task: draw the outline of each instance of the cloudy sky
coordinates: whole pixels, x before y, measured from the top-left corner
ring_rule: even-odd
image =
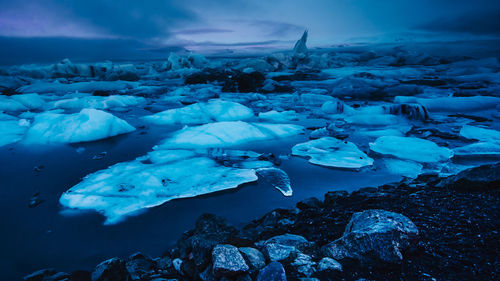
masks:
[[[327,45],[344,41],[356,37],[365,37],[410,30],[420,30],[475,34],[500,34],[500,1],[496,0],[295,0],[121,0],[0,0],[0,42],[13,41],[20,46],[29,42],[46,42],[50,39],[62,40],[61,37],[73,42],[107,41],[126,42],[156,47],[169,46],[179,46],[193,48],[220,46],[231,48],[242,46],[251,46],[286,45],[300,36],[304,29],[310,30],[310,45]]]

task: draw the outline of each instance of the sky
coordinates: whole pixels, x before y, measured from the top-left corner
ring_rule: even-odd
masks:
[[[50,49],[51,41],[58,41],[51,47],[68,49],[75,44],[82,46],[87,44],[92,48],[110,44],[115,48],[120,48],[119,42],[125,43],[122,51],[128,48],[158,49],[175,46],[195,50],[200,50],[217,47],[228,48],[279,46],[293,45],[305,29],[309,30],[309,45],[325,46],[346,41],[352,38],[379,36],[383,34],[410,31],[447,32],[458,34],[500,35],[500,1],[496,0],[292,0],[116,0],[0,0],[0,41],[18,49],[18,53],[30,45],[41,44]],[[5,45],[0,51],[5,51]]]

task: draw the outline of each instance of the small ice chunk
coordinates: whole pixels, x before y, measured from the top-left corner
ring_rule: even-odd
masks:
[[[310,157],[309,162],[314,164],[331,167],[344,168],[352,168],[357,169],[365,166],[369,166],[373,164],[373,160],[360,150],[358,148],[354,143],[349,142],[330,137],[324,137],[322,138],[295,145],[292,149],[292,154],[299,156],[306,156]]]
[[[414,178],[418,177],[418,175],[422,173],[423,166],[421,164],[411,161],[402,160],[396,159],[385,159],[383,160],[384,164],[390,173],[399,175],[404,176],[410,178]]]
[[[385,155],[391,155],[401,159],[412,160],[418,162],[425,163],[445,161],[449,159],[453,156],[453,151],[447,148],[438,146],[437,144],[431,141],[423,139],[412,137],[388,136],[384,136],[376,139],[375,143],[370,143],[370,149],[375,152]]]
[[[135,128],[123,120],[109,113],[103,111],[92,109],[82,109],[79,113],[69,114],[47,113],[42,113],[36,116],[33,124],[26,134],[25,142],[30,143],[73,143],[98,140],[121,134],[132,132]]]
[[[304,129],[302,126],[289,124],[277,124],[255,123],[249,123],[241,121],[234,121],[230,122],[216,122],[194,127],[187,127],[175,133],[172,137],[165,140],[158,148],[162,149],[169,148],[192,148],[215,147],[227,147],[257,141],[276,139],[296,135],[302,133]]]
[[[274,187],[280,191],[281,191],[284,196],[292,196],[293,192],[291,185],[290,180],[287,174],[283,170],[276,168],[270,167],[268,168],[263,168],[257,169],[257,175],[261,177],[268,182]]]
[[[26,119],[22,119],[18,120],[14,119],[15,120],[1,120],[0,123],[1,132],[0,137],[0,147],[9,144],[17,142],[21,140],[28,129],[30,124]]]
[[[293,110],[279,112],[275,110],[271,110],[271,111],[259,113],[258,117],[262,120],[277,122],[281,122],[292,121],[298,120],[298,114]]]
[[[461,129],[460,131],[460,135],[468,139],[472,139],[477,140],[488,142],[495,142],[500,144],[500,131],[472,126],[468,125],[464,125]]]
[[[203,124],[218,121],[235,121],[248,119],[254,116],[253,110],[241,104],[234,102],[215,99],[204,103],[198,103],[179,108],[166,110],[153,115],[145,116],[144,119],[150,122],[157,124]]]

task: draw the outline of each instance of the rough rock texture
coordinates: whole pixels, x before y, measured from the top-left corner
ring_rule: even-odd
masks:
[[[274,261],[281,261],[289,258],[291,254],[299,252],[299,247],[303,246],[308,244],[308,242],[304,237],[297,235],[287,233],[287,234],[276,236],[271,238],[267,240],[263,243],[263,250],[264,254],[269,260]]]
[[[234,276],[239,275],[248,271],[249,267],[246,263],[243,257],[237,248],[231,245],[218,245],[212,250],[213,272],[216,277],[230,277]]]
[[[103,262],[96,266],[96,267],[92,274],[92,281],[122,281],[131,280],[130,274],[127,270],[126,265],[124,261],[118,258],[113,258]]]
[[[377,260],[394,263],[401,262],[403,258],[401,251],[409,247],[411,242],[415,240],[418,236],[418,229],[412,221],[403,215],[383,210],[368,210],[354,214],[346,228],[344,235],[339,239],[323,247],[323,251],[329,256],[337,260],[342,260],[348,258],[357,259],[364,262],[366,261]]]
[[[455,175],[442,180],[438,185],[440,187],[445,187],[454,189],[462,191],[483,191],[489,189],[500,189],[500,163],[489,165],[484,165],[474,168],[463,171]]]
[[[239,249],[243,256],[246,262],[250,269],[251,270],[258,270],[264,267],[266,264],[265,258],[263,254],[258,250],[254,248],[250,247],[241,247]]]
[[[281,263],[277,262],[271,262],[264,268],[260,271],[258,275],[256,280],[259,281],[285,281],[287,280],[286,276],[285,271]]]

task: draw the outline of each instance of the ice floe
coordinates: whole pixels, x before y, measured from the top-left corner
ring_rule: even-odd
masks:
[[[30,143],[40,143],[44,144],[53,143],[73,143],[98,140],[121,134],[128,133],[135,130],[135,128],[123,120],[109,113],[94,109],[83,109],[78,113],[70,114],[46,113],[42,113],[35,116],[33,124],[27,132],[25,138],[25,142]]]
[[[292,155],[310,157],[309,162],[314,164],[331,167],[342,168],[360,168],[365,166],[369,166],[373,164],[373,160],[364,153],[353,143],[329,137],[324,137],[322,138],[295,145],[292,149]]]
[[[152,123],[159,124],[203,124],[218,121],[235,121],[248,119],[254,116],[253,110],[241,104],[234,102],[215,99],[204,103],[198,103],[179,108],[166,110],[155,114],[143,117],[144,119]]]
[[[17,90],[21,93],[51,93],[62,94],[79,92],[82,93],[92,93],[96,91],[121,91],[129,89],[140,85],[136,82],[118,81],[92,81],[88,82],[76,82],[72,83],[46,82],[39,82],[21,87]]]
[[[468,139],[478,140],[482,141],[491,142],[495,142],[499,144],[500,144],[500,131],[472,126],[468,125],[466,125],[462,127],[460,131],[460,135]]]
[[[372,143],[370,143],[370,149],[373,151],[383,155],[390,155],[402,159],[410,160],[422,163],[438,162],[450,159],[453,155],[453,151],[447,148],[438,146],[437,144],[431,141],[423,139],[412,137],[388,136],[383,136],[378,138]]]
[[[404,176],[410,178],[415,178],[420,174],[422,173],[423,165],[413,161],[402,160],[398,159],[393,159],[387,158],[389,159],[383,159],[383,162],[385,166],[390,173],[399,175]]]
[[[424,98],[402,96],[398,96],[393,100],[397,103],[417,103],[422,105],[431,112],[463,112],[480,110],[489,109],[495,108],[500,102],[500,98],[488,96],[459,97],[446,97]]]
[[[289,124],[277,124],[255,123],[249,123],[241,121],[231,121],[229,122],[221,122],[211,123],[199,126],[191,127],[187,127],[173,134],[173,136],[167,139],[159,145],[159,149],[174,148],[190,148],[213,147],[228,147],[258,141],[284,138],[302,133],[304,129],[302,126]]]
[[[8,144],[18,142],[23,138],[25,133],[29,129],[30,123],[26,119],[22,119],[18,120],[15,118],[1,118],[0,121],[1,134],[0,135],[0,147]]]
[[[133,161],[116,164],[108,168],[86,176],[83,181],[71,188],[61,196],[60,203],[65,207],[83,210],[95,210],[106,216],[105,224],[113,224],[119,222],[126,216],[131,215],[146,208],[157,206],[174,199],[190,197],[235,188],[241,184],[258,180],[254,169],[243,169],[223,166],[213,159],[187,150],[164,150],[151,152],[148,156],[138,158]]]
[[[284,111],[279,112],[275,110],[271,110],[271,111],[259,113],[258,116],[259,119],[267,121],[278,122],[295,121],[299,119],[298,115],[294,110]]]
[[[145,102],[145,99],[143,97],[139,97],[124,95],[97,96],[80,96],[68,98],[60,99],[50,103],[50,108],[67,109],[81,109],[85,108],[102,109],[111,109],[127,107],[134,106]]]

